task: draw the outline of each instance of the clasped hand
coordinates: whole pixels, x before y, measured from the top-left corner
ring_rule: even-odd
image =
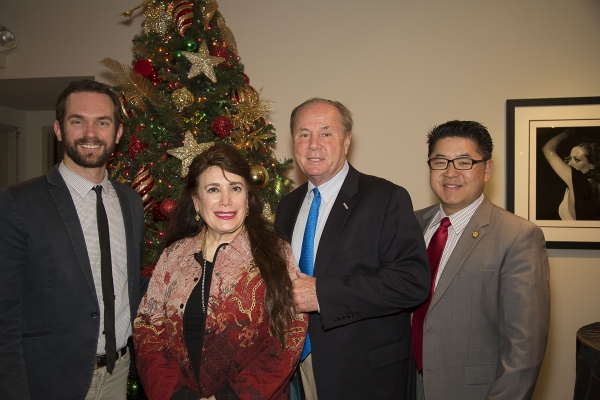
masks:
[[[316,291],[316,278],[310,276],[299,271],[296,272],[297,278],[292,281],[294,304],[295,309],[297,313],[305,313],[318,311],[318,303]]]

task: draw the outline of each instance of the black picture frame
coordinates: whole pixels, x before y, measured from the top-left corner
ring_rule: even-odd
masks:
[[[506,101],[506,209],[537,224],[544,231],[548,248],[577,249],[600,249],[600,221],[563,221],[558,216],[558,207],[553,205],[545,208],[555,207],[557,217],[550,217],[543,213],[538,205],[552,201],[551,191],[559,191],[560,187],[553,189],[542,185],[547,183],[551,173],[547,173],[547,161],[540,155],[545,135],[551,137],[553,128],[557,132],[568,129],[575,131],[597,132],[600,145],[600,97],[574,97],[564,98],[510,99]],[[562,193],[564,197],[566,185],[563,181]]]

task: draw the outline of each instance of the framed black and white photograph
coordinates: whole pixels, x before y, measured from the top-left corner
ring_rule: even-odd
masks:
[[[507,124],[506,152],[507,158],[507,210],[536,223],[544,231],[548,248],[600,249],[600,97],[580,97],[576,98],[519,99],[507,100],[506,112]]]

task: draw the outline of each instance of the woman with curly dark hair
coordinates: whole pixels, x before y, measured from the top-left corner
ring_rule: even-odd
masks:
[[[564,197],[558,208],[559,215],[562,220],[600,220],[600,149],[597,143],[583,142],[572,147],[569,155],[563,159],[557,153],[557,148],[561,142],[569,138],[573,140],[576,133],[574,128],[569,128],[550,139],[542,148],[542,152],[555,173],[564,181],[567,186]]]
[[[217,144],[195,158],[191,165],[184,190],[171,219],[171,228],[167,236],[167,246],[157,265],[135,320],[134,338],[137,365],[143,386],[149,399],[289,399],[289,381],[301,353],[307,325],[305,316],[294,314],[291,281],[298,269],[290,246],[275,235],[261,215],[262,203],[251,180],[249,165],[236,149],[226,144]]]

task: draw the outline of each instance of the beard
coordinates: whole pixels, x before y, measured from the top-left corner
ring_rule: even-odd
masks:
[[[115,148],[116,144],[114,140],[108,146],[106,142],[99,139],[88,139],[82,138],[74,141],[72,144],[67,141],[63,141],[64,148],[65,152],[74,163],[85,168],[97,168],[105,165],[113,152]],[[97,155],[93,154],[85,154],[79,150],[79,145],[87,145],[98,145],[103,146],[104,150],[101,154]]]

